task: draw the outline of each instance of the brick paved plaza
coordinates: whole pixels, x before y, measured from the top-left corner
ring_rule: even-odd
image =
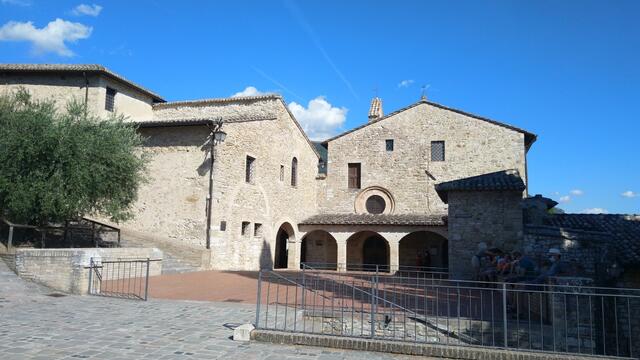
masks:
[[[153,299],[148,302],[86,296],[51,297],[52,291],[20,279],[0,260],[0,358],[5,359],[131,359],[206,359],[235,358],[244,360],[255,359],[396,359],[410,359],[414,357],[309,347],[235,342],[230,339],[234,325],[253,321],[255,314],[254,305],[231,302],[207,302]]]

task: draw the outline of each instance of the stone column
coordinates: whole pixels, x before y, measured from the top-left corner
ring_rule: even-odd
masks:
[[[331,233],[335,240],[337,245],[337,263],[338,265],[337,270],[341,272],[345,272],[347,270],[346,266],[347,262],[347,240],[353,233],[340,232],[338,233]]]

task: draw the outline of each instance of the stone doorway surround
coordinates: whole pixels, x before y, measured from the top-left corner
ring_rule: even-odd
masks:
[[[350,251],[348,243],[350,238],[359,233],[372,233],[387,241],[388,247],[388,264],[391,269],[398,269],[400,262],[400,241],[408,235],[416,232],[427,231],[447,240],[448,236],[446,215],[426,215],[422,214],[388,215],[349,214],[327,214],[314,216],[298,224],[299,238],[303,239],[309,234],[319,231],[327,233],[335,242],[337,246],[337,271],[347,271],[346,265],[362,258],[362,247],[358,255]],[[300,264],[301,260],[302,241],[296,239],[289,256],[294,256],[296,264]]]

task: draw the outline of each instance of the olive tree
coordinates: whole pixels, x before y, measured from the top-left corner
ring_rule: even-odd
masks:
[[[124,117],[116,114],[104,119],[88,112],[84,104],[73,100],[59,110],[53,100],[34,100],[25,89],[0,95],[0,210],[2,216],[13,222],[36,225],[61,222],[87,215],[103,216],[117,222],[131,218],[131,205],[135,202],[138,189],[144,179],[145,158],[140,149],[142,140],[134,125],[126,122]]]

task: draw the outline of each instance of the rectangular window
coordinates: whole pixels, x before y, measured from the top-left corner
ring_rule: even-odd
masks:
[[[445,161],[445,142],[443,141],[432,141],[431,144],[431,161]]]
[[[116,90],[108,87],[106,89],[105,110],[110,111],[114,111],[115,99],[116,94]]]
[[[355,189],[359,189],[361,186],[361,164],[359,163],[349,163],[348,166],[348,188]]]
[[[251,157],[252,156],[247,156],[246,158],[245,171],[245,179],[246,183],[249,183],[253,184],[254,183],[255,167],[255,158]]]
[[[394,140],[392,139],[388,139],[385,141],[386,151],[390,151],[389,152],[394,150]]]
[[[250,222],[244,222],[243,220],[241,227],[241,235],[244,236],[248,236],[249,234]]]
[[[285,170],[285,169],[284,165],[280,165],[280,181],[283,182],[284,182]]]
[[[221,221],[220,224],[220,231],[226,231],[226,221]]]
[[[254,225],[254,237],[261,237],[262,235],[262,224],[256,223]]]

